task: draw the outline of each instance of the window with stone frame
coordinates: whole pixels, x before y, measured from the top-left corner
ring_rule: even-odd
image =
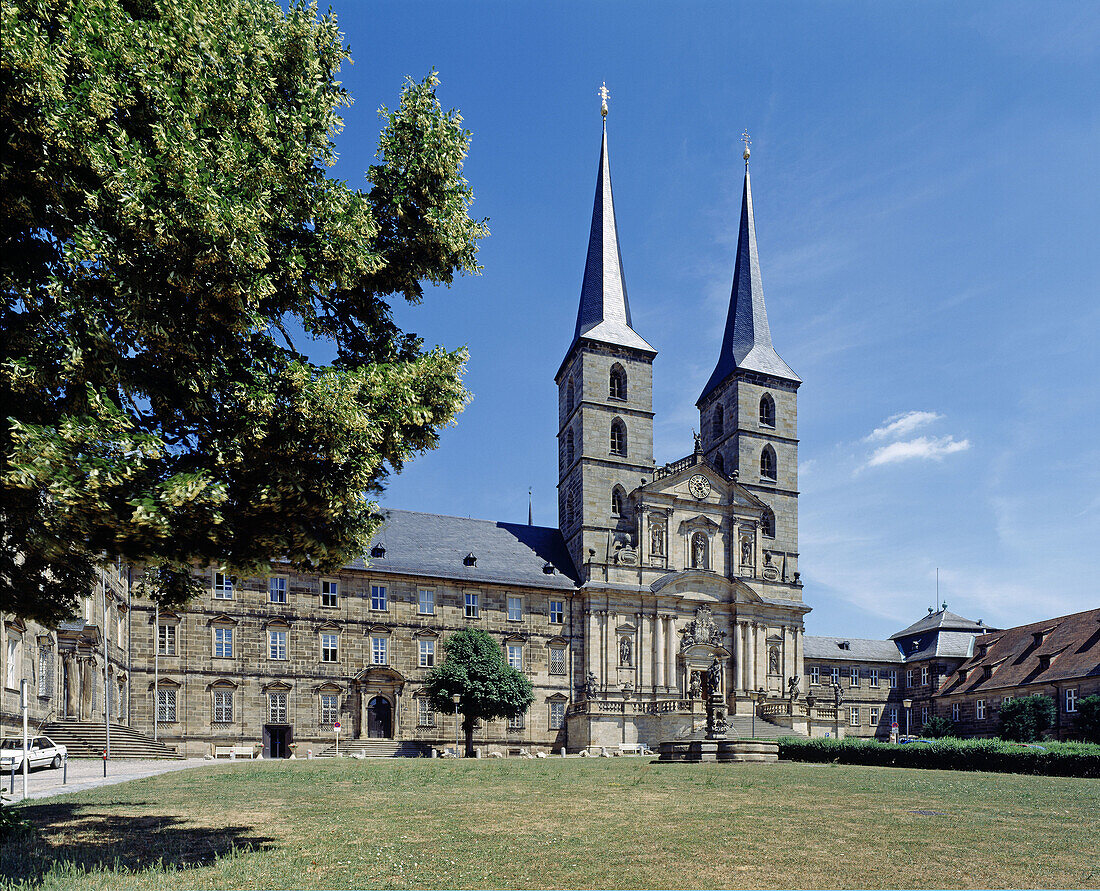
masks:
[[[859,706],[850,706],[849,711],[849,726],[859,726],[860,724]]]
[[[319,722],[322,727],[331,727],[337,722],[339,714],[339,698],[338,694],[333,692],[325,693],[319,693]]]
[[[765,508],[762,514],[761,521],[761,532],[765,537],[774,538],[776,534],[776,523],[774,513],[769,509]]]
[[[565,464],[563,470],[567,470],[573,464],[575,457],[575,440],[573,430],[569,429],[566,433],[565,442]]]
[[[519,644],[507,644],[507,662],[510,667],[519,671],[523,671],[523,647]]]
[[[269,602],[277,604],[287,604],[287,579],[284,577],[273,577],[269,579]]]
[[[371,609],[374,611],[386,611],[388,608],[388,601],[387,588],[383,585],[371,585]]]
[[[623,509],[623,495],[620,488],[616,487],[612,490],[610,515],[614,518],[618,518],[622,515]]]
[[[890,670],[888,674],[889,684],[890,689],[896,689],[898,685],[898,674],[896,670]]]
[[[820,682],[820,669],[818,665],[814,665],[810,667],[810,683],[817,686]]]
[[[388,665],[388,638],[383,636],[376,636],[371,638],[371,661],[373,665]]]
[[[921,715],[921,724],[922,728],[928,721],[929,715],[929,710],[927,706],[922,706],[920,711]]]
[[[553,625],[560,625],[564,623],[564,601],[551,600],[549,603],[549,623]]]
[[[723,455],[720,453],[716,453],[713,460],[713,467],[720,475],[725,476],[725,467]]]
[[[1064,708],[1066,713],[1076,713],[1078,709],[1077,707],[1078,699],[1078,688],[1066,688],[1064,696]]]
[[[869,712],[869,725],[873,728],[877,728],[879,721],[879,707],[870,707]]]
[[[839,685],[840,670],[838,666],[832,666],[830,669],[830,682],[835,685]]]
[[[767,427],[774,428],[776,423],[776,412],[774,399],[766,393],[762,395],[760,402],[760,412],[759,416],[761,425]]]
[[[906,688],[909,689],[914,687],[914,681],[915,673],[914,669],[908,669],[906,672]]]
[[[558,730],[563,727],[565,720],[565,710],[566,702],[563,700],[553,700],[548,703],[549,709],[549,717],[548,726],[550,730]]]
[[[233,722],[233,691],[230,689],[215,689],[213,692],[213,723],[227,724]]]
[[[507,595],[506,599],[507,617],[507,621],[518,622],[523,620],[523,600],[521,596],[515,595]]]
[[[891,726],[898,723],[898,710],[895,706],[888,709],[888,716]]]
[[[550,656],[549,661],[549,673],[552,675],[566,675],[566,649],[563,647],[551,647],[549,651]]]
[[[435,727],[435,711],[432,709],[430,700],[426,697],[422,696],[417,698],[418,710],[418,727]]]
[[[479,618],[479,594],[472,592],[466,592],[464,596],[464,614],[466,619],[475,619]]]
[[[434,589],[422,588],[418,590],[418,615],[434,615],[435,611],[435,606]]]
[[[287,646],[288,632],[284,630],[268,630],[268,636],[269,640],[268,653],[269,660],[284,661],[288,658]]]
[[[519,713],[519,714],[508,718],[507,725],[507,731],[519,731],[524,729],[525,725],[525,713]]]
[[[621,419],[615,418],[611,424],[610,441],[610,454],[617,456],[627,456],[627,437],[625,425]]]
[[[288,693],[284,691],[272,691],[268,693],[268,723],[275,724],[288,724]]]
[[[326,663],[334,663],[338,662],[338,635],[334,632],[322,632],[320,635],[320,652],[321,662]]]
[[[929,684],[930,674],[929,666],[926,665],[921,667],[921,685],[925,686]]]
[[[961,710],[960,703],[956,702],[951,704],[951,720],[955,722],[960,721]]]
[[[571,414],[574,409],[575,403],[575,388],[573,379],[570,378],[567,385],[566,392],[566,415]]]
[[[979,720],[984,720],[986,717],[986,701],[983,699],[978,699],[975,703],[975,717]]]
[[[339,591],[339,583],[335,580],[321,580],[321,606],[325,608],[334,608],[338,607]]]
[[[223,572],[215,572],[214,576],[213,593],[214,599],[222,599],[231,600],[234,596],[234,584],[232,578],[227,574]]]
[[[869,683],[869,687],[879,687],[879,670],[876,668],[871,668],[868,673]]]
[[[6,671],[5,676],[5,687],[14,690],[18,690],[22,672],[22,635],[14,632],[7,637]]]
[[[175,688],[158,688],[156,692],[157,698],[157,718],[159,723],[175,723],[177,720],[177,692]]]
[[[859,668],[856,666],[850,666],[849,685],[851,687],[858,687],[860,682]]]
[[[52,646],[39,646],[39,653],[37,687],[37,695],[41,698],[51,698],[53,693],[54,675],[54,652]]]
[[[716,440],[722,436],[724,432],[724,423],[723,406],[719,404],[715,406],[712,418],[712,439]]]
[[[233,639],[234,635],[232,627],[224,626],[215,626],[213,630],[213,654],[215,658],[233,658]]]
[[[163,623],[158,626],[158,655],[169,656],[173,656],[177,655],[177,625],[174,623]]]
[[[434,666],[435,644],[435,639],[419,639],[418,644],[419,668],[429,668]]]
[[[611,369],[609,375],[609,398],[616,400],[627,400],[627,377],[625,371],[617,362]]]
[[[777,460],[775,451],[770,444],[764,447],[761,453],[760,462],[760,478],[774,482],[777,478]]]

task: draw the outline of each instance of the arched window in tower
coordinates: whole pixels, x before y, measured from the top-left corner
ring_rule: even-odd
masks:
[[[571,428],[566,432],[565,443],[565,470],[572,466],[575,456],[574,434]]]
[[[566,415],[571,414],[574,408],[575,397],[574,388],[574,383],[572,378],[570,378],[567,385],[565,403],[566,401]]]
[[[724,431],[724,425],[723,406],[720,404],[715,407],[712,424],[712,439],[716,440],[722,436]]]
[[[692,536],[691,545],[691,564],[692,568],[704,570],[709,569],[708,550],[708,543],[706,535],[701,532],[697,532]]]
[[[623,512],[623,491],[620,487],[616,486],[613,490],[611,498],[611,517],[616,518],[621,517]]]
[[[567,495],[565,501],[565,511],[564,509],[565,517],[565,528],[570,528],[573,524],[574,520],[573,511],[573,503],[571,497]]]
[[[610,443],[610,451],[612,455],[623,456],[627,456],[627,438],[625,425],[621,419],[615,418],[611,424]]]
[[[762,451],[760,461],[760,474],[762,479],[771,480],[773,481],[777,479],[777,461],[776,454],[771,445],[766,445]]]
[[[775,428],[776,412],[774,399],[767,392],[761,397],[760,404],[760,425]]]
[[[721,453],[717,453],[714,458],[713,463],[714,469],[721,474],[725,476],[724,459]]]
[[[627,379],[625,371],[621,365],[617,363],[611,367],[609,378],[609,398],[617,400],[626,400],[627,396]]]
[[[764,536],[771,538],[775,538],[775,517],[773,512],[769,509],[765,509],[761,521],[761,531]]]

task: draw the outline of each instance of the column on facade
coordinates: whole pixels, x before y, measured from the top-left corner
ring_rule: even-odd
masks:
[[[793,630],[794,638],[794,662],[792,670],[792,674],[802,675],[803,669],[800,664],[802,660],[801,656],[802,638],[803,629],[799,626],[794,626]],[[800,680],[800,689],[809,690],[808,682],[803,684]]]
[[[589,605],[587,621],[588,629],[587,639],[585,643],[585,650],[587,667],[585,680],[587,683],[587,673],[598,675],[599,664],[598,659],[600,630],[599,625],[599,618],[595,610]]]
[[[665,686],[665,636],[664,632],[665,622],[665,617],[658,612],[654,619],[655,633],[654,637],[655,663],[655,674],[654,683],[656,690]]]
[[[600,610],[600,661],[601,665],[600,678],[601,684],[605,690],[611,681],[609,674],[608,659],[608,631],[609,615],[607,610]]]
[[[675,615],[670,615],[666,617],[667,626],[665,638],[666,650],[666,681],[669,688],[675,688],[677,683],[676,641],[675,626]]]
[[[749,638],[747,646],[748,678],[748,688],[754,691],[757,687],[757,638],[758,626],[756,622],[750,622],[747,629]]]
[[[733,642],[731,660],[731,666],[733,679],[732,688],[733,692],[741,693],[744,689],[743,667],[744,663],[742,648],[742,623],[734,621],[733,626]]]
[[[635,664],[635,688],[640,692],[644,683],[645,677],[645,669],[644,650],[642,642],[644,638],[643,629],[644,614],[638,611],[634,616],[635,620],[635,637],[633,645],[633,653]]]
[[[780,660],[781,682],[781,689],[786,690],[786,680],[790,675],[788,663],[788,659],[790,654],[790,648],[788,644],[789,627],[785,624],[781,626],[781,656]]]

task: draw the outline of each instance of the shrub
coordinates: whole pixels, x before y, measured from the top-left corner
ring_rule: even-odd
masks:
[[[921,736],[934,739],[949,737],[954,735],[954,730],[953,723],[949,720],[941,716],[932,716],[929,720],[924,723],[921,732]]]
[[[1000,735],[1002,739],[1020,742],[1030,742],[1040,738],[1041,734],[1052,726],[1056,715],[1056,709],[1053,700],[1049,697],[1039,694],[1012,699],[1003,704],[1000,711]]]
[[[1077,734],[1081,739],[1094,743],[1100,743],[1100,695],[1094,694],[1079,700],[1078,705],[1078,713],[1076,725]]]

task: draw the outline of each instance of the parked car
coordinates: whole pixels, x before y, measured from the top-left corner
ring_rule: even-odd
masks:
[[[28,738],[29,750],[28,768],[32,769],[43,766],[59,768],[68,754],[65,746],[56,744],[46,736],[37,736]],[[0,740],[0,771],[10,772],[14,766],[17,771],[22,770],[23,754],[23,741],[21,737]]]

